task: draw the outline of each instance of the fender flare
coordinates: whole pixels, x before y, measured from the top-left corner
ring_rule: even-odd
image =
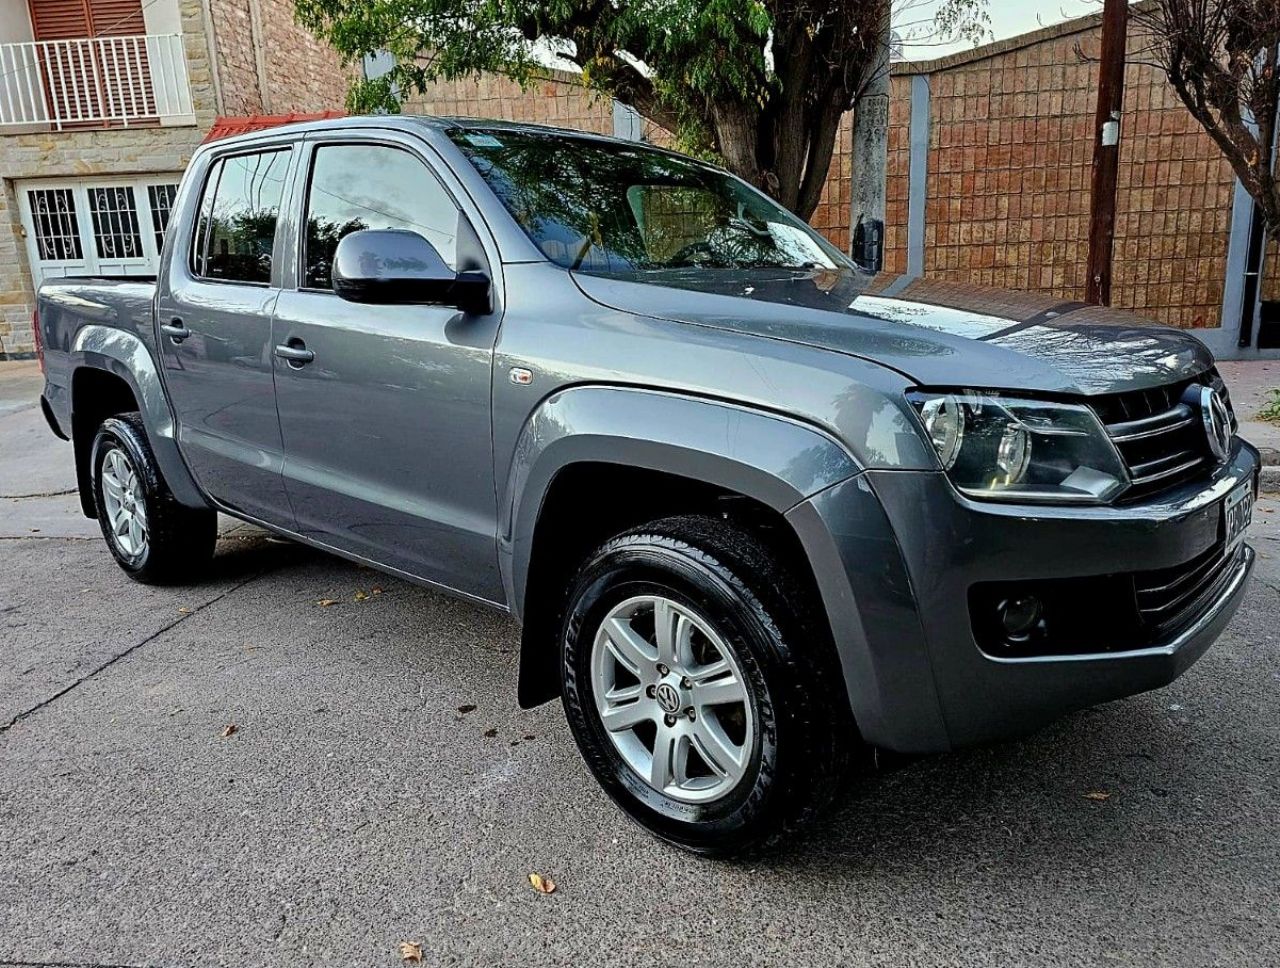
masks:
[[[148,441],[167,485],[179,503],[195,508],[210,507],[183,460],[176,439],[176,425],[158,369],[148,348],[137,335],[117,328],[92,324],[80,327],[70,349],[71,389],[73,394],[75,372],[86,368],[106,371],[120,378],[130,387],[141,411]],[[91,487],[87,488],[88,472],[87,454],[92,441],[76,442],[76,463],[82,506],[87,516],[95,516]],[[72,428],[75,427],[75,401],[72,395]]]
[[[499,550],[507,599],[515,616],[522,617],[535,531],[542,507],[556,475],[571,465],[588,462],[617,464],[667,473],[718,486],[757,500],[782,514],[824,488],[862,472],[861,466],[835,438],[815,427],[784,416],[711,399],[668,392],[612,386],[579,386],[555,392],[540,403],[526,422],[515,447],[499,523]]]
[[[526,709],[554,698],[559,689],[554,664],[554,620],[546,609],[526,607],[535,534],[542,511],[557,475],[578,463],[605,463],[656,471],[714,485],[756,500],[782,515],[815,494],[861,474],[862,467],[835,438],[819,428],[785,416],[712,399],[660,391],[610,386],[578,386],[554,393],[541,402],[528,419],[515,447],[499,523],[500,566],[511,610],[523,623],[518,694],[520,705]]]

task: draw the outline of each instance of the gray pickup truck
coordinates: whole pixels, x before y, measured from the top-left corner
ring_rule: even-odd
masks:
[[[526,125],[382,116],[292,126],[209,144],[196,152],[174,204],[158,279],[63,279],[41,287],[37,314],[47,380],[42,405],[53,432],[72,441],[84,514],[97,518],[118,565],[141,582],[192,582],[214,555],[216,512],[510,613],[523,624],[518,696],[525,707],[559,696],[584,759],[606,791],[645,828],[692,851],[727,854],[777,838],[829,804],[860,748],[938,752],[1031,729],[1066,712],[1170,683],[1219,636],[1241,600],[1255,555],[1243,540],[1257,489],[1258,452],[1241,439],[1212,356],[1192,335],[1081,304],[887,275],[872,277],[766,196],[715,167],[644,145]]]

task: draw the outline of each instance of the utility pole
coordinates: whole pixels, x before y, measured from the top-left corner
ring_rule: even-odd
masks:
[[[1120,127],[1123,99],[1128,11],[1128,0],[1106,0],[1104,4],[1091,188],[1091,205],[1087,276],[1085,302],[1096,305],[1110,305]]]
[[[890,92],[890,0],[879,0],[884,8],[877,47],[877,55],[871,67],[871,76],[855,108],[852,150],[852,181],[850,253],[856,261],[869,271],[879,271],[883,264],[883,245],[886,210],[887,156],[887,135]]]

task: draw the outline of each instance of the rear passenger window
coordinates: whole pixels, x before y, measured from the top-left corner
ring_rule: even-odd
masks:
[[[338,241],[351,232],[364,229],[407,229],[418,233],[431,242],[447,265],[456,268],[456,235],[459,213],[451,198],[423,162],[407,151],[381,145],[333,145],[317,147],[308,195],[303,287],[314,289],[332,289],[331,268]]]
[[[251,283],[270,282],[274,240],[289,159],[289,149],[222,158],[212,167],[201,203],[193,249],[193,270],[197,275],[212,279]]]

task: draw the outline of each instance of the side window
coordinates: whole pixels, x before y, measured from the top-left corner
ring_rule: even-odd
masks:
[[[339,240],[351,232],[364,229],[405,229],[415,231],[429,240],[449,267],[456,267],[456,232],[459,214],[454,203],[425,164],[408,151],[380,145],[330,145],[317,148],[308,192],[303,287],[330,290],[332,262]]]
[[[222,158],[212,167],[201,203],[193,249],[193,270],[198,275],[213,279],[253,283],[270,282],[273,245],[289,157],[289,149]]]

